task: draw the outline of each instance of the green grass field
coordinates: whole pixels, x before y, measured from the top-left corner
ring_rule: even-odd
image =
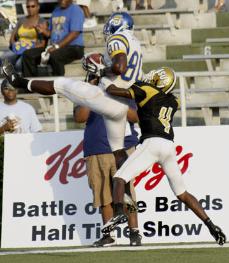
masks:
[[[135,263],[202,263],[229,263],[229,248],[218,247],[220,248],[203,248],[181,249],[168,249],[158,250],[136,251],[119,251],[97,252],[92,252],[60,253],[44,254],[46,253],[31,255],[0,255],[0,263],[25,263],[29,262],[34,263],[90,263],[128,263],[126,262]]]

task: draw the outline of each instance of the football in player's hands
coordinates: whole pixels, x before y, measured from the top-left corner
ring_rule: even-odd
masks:
[[[98,64],[104,64],[103,57],[104,56],[100,53],[92,53],[88,55],[87,58],[88,63],[90,63],[92,61],[96,62]]]
[[[101,76],[101,70],[105,68],[104,62],[103,55],[99,53],[91,53],[84,55],[84,56],[82,60],[82,65],[84,70],[89,72],[93,73],[98,76]]]

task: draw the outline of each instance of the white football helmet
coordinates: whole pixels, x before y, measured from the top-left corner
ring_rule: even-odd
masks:
[[[175,86],[176,82],[176,75],[173,69],[172,69],[168,67],[162,67],[156,70],[153,70],[143,76],[143,81],[151,84],[157,88],[162,89],[163,92],[167,94],[171,92]]]

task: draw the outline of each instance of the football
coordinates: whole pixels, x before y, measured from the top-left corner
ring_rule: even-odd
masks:
[[[84,56],[82,60],[82,66],[85,71],[92,73],[98,76],[100,76],[101,71],[105,66],[103,56],[101,53],[89,53],[85,55]]]
[[[92,53],[88,55],[85,56],[87,56],[86,59],[87,64],[93,63],[93,61],[98,64],[104,64],[103,59],[103,55],[99,53]]]

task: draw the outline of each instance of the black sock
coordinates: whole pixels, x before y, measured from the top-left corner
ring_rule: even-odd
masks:
[[[8,78],[7,78],[11,85],[16,88],[20,88],[28,90],[27,89],[29,81],[30,80],[21,77],[17,74],[13,75],[16,77],[14,79]]]
[[[24,78],[18,77],[15,81],[15,82],[14,86],[18,88],[22,88],[27,90],[27,85],[28,87],[29,80]]]
[[[207,218],[204,222],[206,226],[210,229],[214,228],[214,224],[213,223],[210,219],[211,218]]]
[[[139,233],[139,229],[137,228],[130,228],[130,234]]]

